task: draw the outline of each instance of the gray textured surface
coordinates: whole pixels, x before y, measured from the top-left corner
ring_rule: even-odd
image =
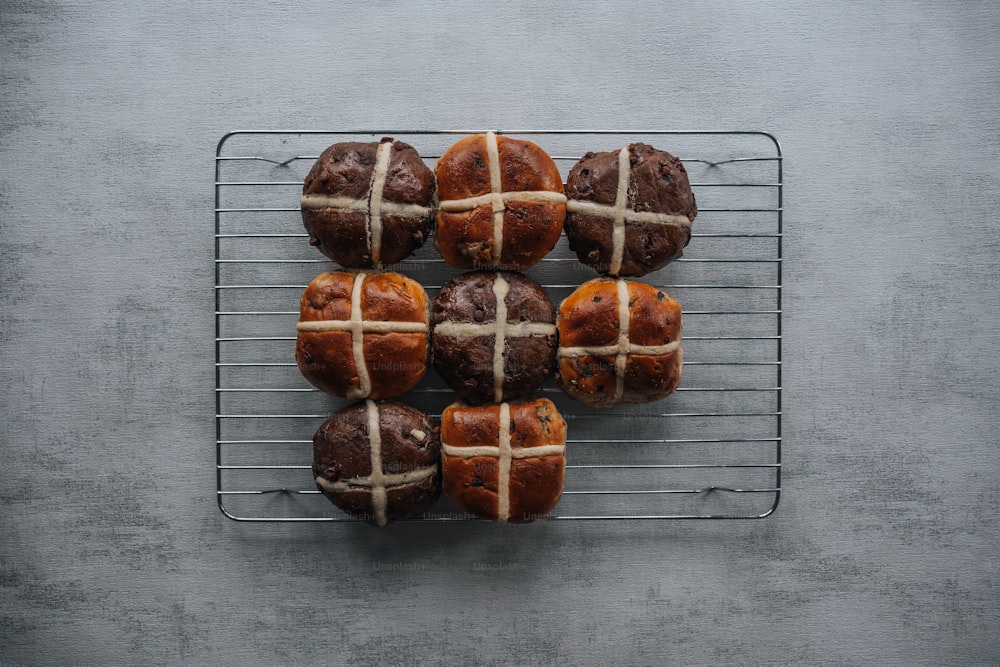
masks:
[[[1000,108],[1000,8],[994,3],[683,4],[664,12],[656,3],[566,3],[542,11],[525,4],[476,12],[437,2],[299,10],[282,1],[228,9],[221,3],[3,2],[0,6],[0,240],[2,244],[2,463],[0,481],[0,664],[260,664],[320,662],[631,664],[695,663],[994,664],[1000,662],[998,391]],[[380,533],[358,525],[262,525],[231,523],[218,512],[213,495],[212,153],[223,132],[244,128],[358,127],[765,128],[780,137],[786,155],[785,494],[777,514],[761,522],[546,524],[512,531],[486,525],[402,526]]]

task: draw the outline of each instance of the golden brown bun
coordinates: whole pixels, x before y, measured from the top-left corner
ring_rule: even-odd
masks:
[[[651,402],[665,397],[674,391],[681,380],[682,352],[679,346],[682,332],[681,304],[662,291],[645,283],[611,278],[597,278],[584,283],[560,304],[558,325],[560,344],[557,367],[559,383],[567,395],[593,406]],[[619,348],[620,336],[619,291],[623,282],[628,294],[627,346]],[[605,348],[586,354],[588,348]]]
[[[496,136],[501,190],[506,193],[527,192],[522,200],[513,195],[504,198],[502,233],[502,246],[498,257],[495,245],[494,209],[489,202],[463,210],[449,210],[449,202],[487,195],[492,192],[490,162],[487,135],[479,134],[464,138],[450,147],[438,161],[435,168],[439,205],[435,245],[446,261],[453,266],[464,269],[500,268],[523,271],[540,261],[552,248],[560,237],[565,216],[565,200],[561,176],[553,159],[533,142]],[[546,201],[529,201],[535,192],[556,193],[556,197],[541,195]]]
[[[445,492],[455,506],[480,518],[505,522],[530,522],[542,517],[554,508],[561,497],[565,466],[566,423],[551,401],[542,398],[532,401],[471,407],[461,403],[452,404],[443,411],[441,427],[443,484]],[[509,410],[509,434],[510,456],[503,457],[501,417]],[[490,454],[465,456],[461,452],[484,447],[494,449]],[[503,458],[510,463],[508,485],[501,485]],[[538,447],[547,448],[534,453],[524,450]]]
[[[332,271],[320,275],[312,281],[302,294],[295,356],[299,369],[308,381],[321,390],[341,397],[382,399],[396,396],[413,387],[425,374],[429,349],[427,332],[429,305],[427,294],[419,283],[399,273],[359,273]],[[353,333],[349,330],[309,330],[309,323],[319,322],[343,329],[351,323],[354,292],[359,292],[361,316],[365,329],[364,333]],[[363,367],[359,369],[357,361],[359,356],[363,359]],[[356,283],[359,275],[361,280],[360,291]],[[356,339],[363,341],[359,349]],[[393,330],[379,332],[378,328]]]

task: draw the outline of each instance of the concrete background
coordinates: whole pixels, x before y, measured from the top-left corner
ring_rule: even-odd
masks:
[[[2,243],[2,463],[0,473],[0,664],[770,664],[1000,664],[998,333],[1000,265],[1000,6],[992,2],[780,3],[515,3],[491,9],[456,3],[268,3],[3,1],[0,5],[0,239]],[[559,523],[511,531],[492,526],[410,525],[380,532],[358,525],[240,524],[223,518],[214,500],[212,168],[215,143],[227,130],[379,127],[622,128],[765,129],[779,136],[785,153],[785,493],[774,517],[749,522]]]

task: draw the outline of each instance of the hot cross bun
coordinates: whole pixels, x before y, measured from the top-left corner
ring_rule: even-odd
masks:
[[[502,522],[531,522],[554,510],[562,494],[565,466],[566,422],[549,399],[537,399],[533,401],[473,407],[460,403],[449,405],[443,412],[441,426],[443,483],[445,492],[455,506],[480,518]]]
[[[683,163],[671,154],[642,143],[634,143],[618,151],[585,154],[571,169],[566,183],[567,211],[565,227],[570,246],[581,261],[600,272],[616,276],[641,276],[656,270],[681,256],[691,237],[691,224],[697,214],[697,205]]]
[[[301,297],[295,358],[302,375],[316,387],[328,393],[354,399],[366,398],[381,399],[399,395],[414,386],[425,373],[429,351],[428,332],[429,300],[422,286],[404,275],[392,272],[378,273],[332,271],[321,274],[308,285]]]
[[[309,242],[325,255],[346,268],[376,268],[399,262],[421,247],[430,235],[433,223],[434,176],[413,147],[401,141],[384,138],[379,142],[344,142],[335,144],[325,149],[306,177],[300,200],[303,223],[309,235]]]
[[[324,422],[315,433],[312,471],[317,488],[336,505],[353,516],[382,527],[390,521],[411,517],[429,508],[440,495],[441,488],[439,460],[440,450],[439,431],[425,414],[403,403],[366,400],[343,408]]]
[[[432,364],[453,390],[469,403],[498,402],[527,396],[541,387],[554,370],[557,341],[554,307],[543,287],[519,272],[471,272],[454,277],[445,284],[433,301],[431,315]]]
[[[568,395],[592,406],[650,402],[666,397],[674,391],[681,380],[682,366],[681,332],[681,304],[664,292],[647,284],[623,279],[602,277],[593,279],[581,285],[560,304],[558,324],[560,341],[558,352],[557,375],[561,387]]]
[[[540,261],[553,247],[561,235],[565,214],[565,198],[561,176],[553,159],[534,143],[489,133],[466,137],[450,147],[438,161],[435,168],[439,201],[435,245],[445,260],[453,266],[463,269],[500,268],[523,271]]]

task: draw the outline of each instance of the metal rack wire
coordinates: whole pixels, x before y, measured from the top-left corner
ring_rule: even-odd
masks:
[[[666,290],[684,305],[684,380],[674,395],[657,403],[597,410],[571,400],[551,381],[541,393],[554,401],[569,423],[565,491],[550,520],[693,519],[746,519],[767,517],[777,508],[781,490],[782,155],[777,140],[769,133],[750,131],[504,131],[506,135],[534,140],[555,158],[563,176],[586,151],[613,150],[641,140],[683,158],[701,209],[684,257],[641,279]],[[389,135],[415,146],[430,166],[459,137],[476,131],[244,131],[227,133],[218,144],[215,161],[216,446],[218,503],[225,516],[244,521],[352,521],[317,492],[310,473],[312,433],[328,415],[347,403],[312,389],[298,374],[293,357],[299,293],[314,276],[336,266],[308,245],[299,214],[298,197],[303,179],[323,148],[340,140],[374,141]],[[578,262],[564,239],[529,275],[546,287],[555,304],[596,273]],[[431,243],[393,268],[421,281],[432,298],[442,283],[458,272],[441,261]],[[456,398],[431,368],[422,382],[399,399],[435,416]],[[443,498],[418,521],[469,521]]]

